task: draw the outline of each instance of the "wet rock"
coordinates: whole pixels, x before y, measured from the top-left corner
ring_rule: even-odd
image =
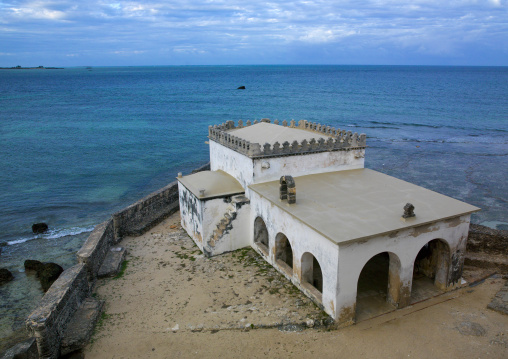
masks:
[[[508,230],[497,230],[477,224],[471,224],[468,237],[467,248],[467,252],[482,252],[486,253],[508,255]]]
[[[38,274],[40,282],[44,292],[46,292],[63,271],[64,271],[62,267],[55,263],[45,263],[43,268]]]
[[[35,338],[29,338],[13,346],[3,353],[2,359],[12,358],[35,359],[39,358],[36,342]]]
[[[241,86],[236,89],[238,89],[243,90],[247,88],[245,86]]]
[[[36,223],[32,225],[32,230],[34,234],[38,234],[46,232],[48,229],[48,225],[45,223]]]
[[[43,263],[37,260],[33,260],[30,259],[26,260],[25,260],[24,264],[25,270],[32,270],[37,272],[38,273],[43,269],[44,265]]]
[[[0,268],[0,285],[10,281],[14,279],[13,275],[12,274],[8,269],[4,268]]]

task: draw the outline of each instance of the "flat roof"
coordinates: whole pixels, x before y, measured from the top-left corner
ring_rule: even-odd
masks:
[[[295,140],[299,142],[305,140],[309,141],[313,138],[315,139],[333,137],[322,133],[319,133],[299,128],[291,128],[264,122],[260,122],[251,126],[229,130],[228,133],[253,143],[258,143],[261,145],[268,143],[273,144],[278,141],[281,145],[287,140],[290,144]]]
[[[218,170],[216,171],[203,171],[182,177],[176,179],[198,198],[202,200],[239,194],[246,192],[240,184],[235,178],[223,171]],[[204,196],[199,192],[204,189]]]
[[[274,181],[250,185],[249,188],[280,208],[317,231],[337,244],[385,234],[399,230],[429,223],[479,211],[479,208],[407,182],[370,169],[357,169],[295,177],[296,193],[296,203],[291,205],[279,199],[279,181]],[[416,217],[402,221],[403,208],[408,202],[414,205]]]

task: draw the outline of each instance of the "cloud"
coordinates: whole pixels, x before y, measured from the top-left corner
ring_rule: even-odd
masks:
[[[139,59],[158,64],[171,63],[177,54],[179,61],[193,62],[232,63],[238,61],[267,62],[284,60],[293,63],[303,58],[311,62],[313,52],[315,61],[325,61],[325,56],[330,63],[347,57],[358,59],[363,53],[365,61],[373,61],[375,52],[390,54],[393,62],[402,62],[408,55],[433,57],[444,62],[462,57],[465,62],[469,61],[465,54],[481,48],[498,55],[496,61],[506,63],[508,56],[508,23],[508,0],[479,1],[475,0],[415,0],[410,2],[398,0],[315,0],[295,1],[269,0],[265,2],[246,0],[174,0],[170,2],[158,0],[137,1],[77,0],[7,0],[0,4],[0,41],[3,52],[27,56],[32,51],[34,55],[46,52],[47,58],[76,54],[81,55],[67,59],[78,61],[85,56],[99,64],[103,61],[110,61],[105,54],[118,55],[136,54]],[[13,60],[0,53],[0,63]]]

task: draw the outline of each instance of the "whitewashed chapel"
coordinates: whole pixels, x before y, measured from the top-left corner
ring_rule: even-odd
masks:
[[[361,309],[365,311],[401,308],[439,292],[450,290],[461,284],[462,269],[471,214],[479,208],[364,167],[366,136],[304,121],[278,122],[264,119],[254,124],[230,121],[209,128],[210,170],[178,178],[182,226],[208,257],[250,246],[322,308],[341,325],[354,323]]]

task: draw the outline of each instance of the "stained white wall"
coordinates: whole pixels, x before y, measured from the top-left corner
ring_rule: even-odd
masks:
[[[203,250],[203,203],[195,197],[193,193],[180,183],[178,183],[180,212],[182,226],[193,239],[199,248]]]
[[[249,234],[251,230],[250,217],[250,204],[244,204],[240,207],[236,206],[236,218],[231,223],[231,227],[224,233],[222,238],[218,241],[213,249],[212,254],[213,255],[219,254],[232,251],[249,246],[250,245]]]
[[[313,174],[355,169],[364,168],[365,149],[360,150],[323,152],[304,155],[279,157],[258,159],[254,159],[253,179],[253,183],[259,183],[277,180],[284,175],[290,175],[294,177]],[[262,168],[267,163],[269,164],[269,168]]]
[[[273,266],[289,279],[307,295],[314,299],[307,289],[302,286],[300,282],[301,260],[304,253],[309,252],[316,258],[320,265],[322,271],[323,279],[322,305],[325,311],[335,318],[337,278],[337,265],[339,253],[338,246],[286,212],[275,206],[254,192],[251,192],[251,214],[250,219],[251,227],[249,235],[249,239],[252,247],[256,250]],[[287,276],[286,272],[280,268],[275,259],[275,238],[278,233],[283,233],[288,239],[291,245],[293,253],[293,276]],[[262,218],[268,230],[269,242],[269,255],[267,256],[262,252],[254,242],[254,221],[258,216]]]
[[[221,170],[232,176],[239,181],[243,188],[247,190],[248,185],[252,184],[253,178],[253,162],[250,158],[219,144],[212,140],[209,141],[210,147],[210,167],[212,171]]]
[[[229,174],[239,181],[242,186],[246,189],[246,195],[248,191],[247,186],[251,184],[277,180],[284,175],[290,175],[294,177],[312,174],[363,168],[364,166],[365,149],[358,150],[342,151],[324,152],[295,156],[286,156],[257,159],[254,160],[222,145],[210,139],[210,165],[212,171],[221,170]]]

